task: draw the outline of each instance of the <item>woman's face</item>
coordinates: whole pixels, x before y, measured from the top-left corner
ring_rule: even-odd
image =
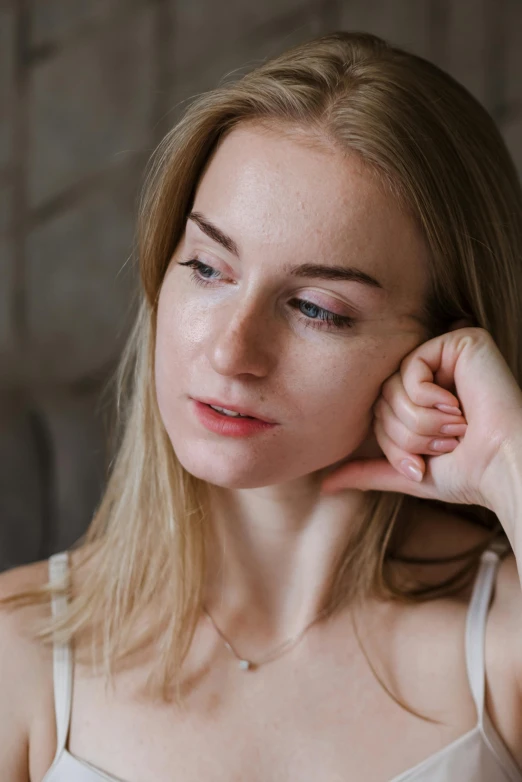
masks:
[[[157,325],[155,380],[160,413],[178,459],[190,473],[213,484],[230,488],[250,488],[310,479],[314,473],[351,456],[375,456],[381,453],[372,434],[372,408],[383,382],[398,369],[401,359],[427,338],[419,318],[427,284],[428,254],[412,220],[400,211],[394,199],[383,193],[355,157],[315,145],[311,139],[251,125],[237,127],[223,139],[206,167],[196,192],[192,212],[166,274],[160,294]],[[209,398],[257,411],[259,417],[277,421],[277,426],[249,436],[227,437],[208,430],[196,416],[194,398]],[[358,273],[337,279],[304,270],[298,275],[290,270],[302,266],[353,269]],[[190,277],[196,269],[178,264],[196,258],[202,263],[198,276],[209,284],[199,284]],[[211,224],[230,240],[222,244],[207,226]],[[326,320],[329,311],[340,318],[337,323]]]

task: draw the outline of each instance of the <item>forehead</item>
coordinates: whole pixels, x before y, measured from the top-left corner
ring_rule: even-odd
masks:
[[[301,262],[342,263],[355,266],[375,276],[394,299],[402,298],[408,301],[424,296],[428,261],[426,247],[415,223],[381,187],[356,156],[322,144],[303,134],[282,132],[275,128],[248,125],[236,127],[222,140],[207,165],[197,189],[193,208],[206,216],[237,243],[241,255],[270,265]],[[188,221],[187,231],[196,236],[199,229]]]

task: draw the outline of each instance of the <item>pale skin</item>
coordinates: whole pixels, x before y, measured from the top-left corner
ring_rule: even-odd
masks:
[[[187,470],[216,486],[212,508],[218,540],[211,557],[216,570],[209,585],[209,603],[247,655],[275,646],[315,618],[338,551],[352,531],[353,518],[363,496],[359,491],[344,492],[342,500],[320,496],[319,471],[355,452],[378,455],[367,434],[381,383],[395,370],[401,358],[423,340],[422,324],[415,320],[426,284],[426,251],[411,224],[361,171],[357,161],[271,133],[240,129],[223,142],[200,184],[192,210],[235,240],[240,250],[239,258],[208,236],[192,218],[165,279],[159,302],[156,377],[160,410],[178,458]],[[278,422],[277,428],[255,438],[233,439],[207,433],[192,414],[188,395],[241,403]],[[284,266],[301,263],[353,266],[377,279],[383,288],[346,280],[291,279]],[[297,298],[356,320],[353,329],[336,328],[291,306]],[[202,289],[191,280],[190,270],[175,263],[196,257],[216,271],[204,273],[220,280]]]
[[[184,468],[213,485],[211,558],[205,600],[217,623],[246,658],[263,656],[314,618],[322,601],[337,551],[352,533],[365,488],[405,491],[420,497],[443,497],[445,464],[429,446],[433,439],[445,439],[450,456],[463,462],[468,432],[480,443],[480,426],[471,413],[473,383],[463,397],[466,417],[433,409],[436,402],[460,401],[443,388],[438,399],[419,399],[417,362],[402,361],[424,347],[425,331],[417,316],[426,290],[428,255],[412,221],[353,158],[334,149],[278,131],[247,127],[234,130],[217,150],[201,180],[192,209],[200,219],[189,219],[166,275],[159,302],[156,377],[159,407],[170,439]],[[69,751],[126,782],[173,780],[173,768],[183,780],[304,780],[386,782],[469,731],[477,719],[466,676],[463,643],[468,593],[411,607],[369,601],[359,620],[365,647],[388,685],[414,708],[443,724],[427,723],[399,708],[377,684],[358,646],[347,612],[311,628],[293,650],[254,672],[243,674],[207,620],[202,619],[187,661],[187,672],[200,678],[189,699],[188,716],[169,706],[145,706],[132,696],[154,661],[119,677],[117,694],[108,697],[99,683],[76,671]],[[515,551],[500,567],[486,638],[487,706],[493,722],[517,761],[522,765],[522,620],[522,599],[517,567],[520,535],[515,520],[518,441],[515,436],[510,452],[497,451],[482,468],[475,460],[465,474],[466,486],[451,485],[452,492],[471,491],[469,502],[481,501],[497,511]],[[53,758],[55,745],[50,655],[25,639],[20,620],[0,614],[0,686],[5,696],[0,707],[0,768],[9,769],[12,782],[41,782]],[[204,429],[192,413],[190,396],[209,396],[246,405],[278,422],[276,428],[249,438],[223,438]],[[437,556],[458,553],[481,540],[484,533],[462,518],[427,509],[419,518],[404,553]],[[380,287],[354,281],[290,277],[287,265],[305,263],[354,267],[378,281]],[[446,365],[464,363],[478,374],[483,353],[472,339],[464,350],[457,330],[446,336]],[[45,580],[47,563],[38,563],[0,576],[0,594]],[[520,401],[507,372],[502,383],[482,396],[499,409]],[[197,256],[215,282],[204,288],[190,279],[191,269],[178,265]],[[355,319],[351,329],[328,327],[311,305]],[[408,456],[427,472],[419,485],[399,475],[399,463]],[[203,231],[201,217],[234,240],[239,253],[232,252]],[[410,574],[436,582],[451,573],[452,565]],[[459,439],[439,437],[441,425],[460,424]],[[490,346],[484,351],[497,370],[504,367]],[[338,494],[320,494],[326,475]],[[353,464],[335,473],[334,466],[349,457]],[[426,348],[425,361],[433,364],[437,350]],[[361,470],[359,457],[380,459]],[[510,428],[521,432],[516,414]],[[501,416],[490,418],[501,431]],[[30,680],[22,693],[17,682]]]

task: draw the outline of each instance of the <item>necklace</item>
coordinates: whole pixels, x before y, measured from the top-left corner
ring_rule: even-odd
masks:
[[[253,661],[240,656],[222,632],[205,606],[203,606],[203,609],[211,621],[215,629],[224,642],[225,647],[234,655],[239,662],[239,668],[244,671],[257,669],[261,665],[274,659],[280,656],[294,646],[304,635],[307,630],[314,624],[326,613],[326,609],[322,611],[302,630],[298,634],[291,637],[278,646],[267,655],[259,660]]]

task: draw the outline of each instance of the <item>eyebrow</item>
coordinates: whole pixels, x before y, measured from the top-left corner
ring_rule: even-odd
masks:
[[[384,291],[384,286],[374,277],[356,268],[337,265],[305,264],[285,266],[285,270],[292,276],[302,278],[325,279],[325,280],[358,282]],[[193,210],[189,215],[188,219],[192,221],[209,237],[238,258],[240,254],[237,243],[199,212]]]

